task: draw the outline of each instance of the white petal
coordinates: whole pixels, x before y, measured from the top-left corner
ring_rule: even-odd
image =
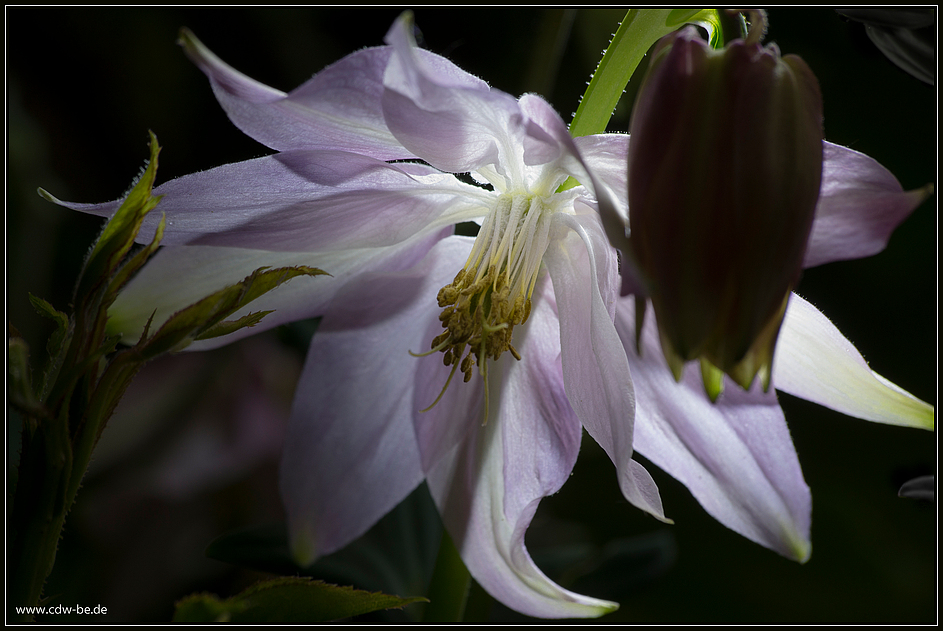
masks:
[[[775,351],[772,373],[772,384],[777,389],[852,416],[876,422],[934,430],[935,412],[932,406],[918,399],[869,369],[867,363],[854,347],[820,311],[796,294],[791,295]]]
[[[499,169],[512,167],[520,162],[518,153],[523,133],[520,109],[515,98],[497,90],[492,90],[482,81],[465,72],[444,58],[429,54],[422,55],[412,36],[410,20],[401,16],[387,34],[386,40],[394,50],[384,76],[383,110],[388,127],[404,146],[433,166],[453,173],[473,171],[489,164]],[[515,173],[503,172],[503,177],[515,179]]]
[[[636,351],[634,299],[626,298],[619,304],[616,325],[625,346],[632,372],[636,396],[635,449],[686,486],[706,511],[726,526],[752,540],[795,560],[805,561],[810,553],[811,494],[803,477],[784,417],[773,391],[763,393],[758,381],[748,393],[730,382],[716,403],[711,403],[705,393],[698,365],[689,362],[680,383],[675,382],[661,351],[656,324],[650,310],[644,326],[641,355]]]
[[[307,82],[287,95],[253,80],[229,66],[208,49],[190,32],[182,31],[181,41],[188,55],[210,79],[215,95],[233,123],[246,134],[269,147],[279,151],[298,149],[344,149],[384,160],[414,157],[398,143],[387,128],[382,115],[380,99],[383,90],[382,77],[391,52],[390,47],[368,48],[351,54],[319,72]]]
[[[448,283],[467,255],[468,247],[455,237],[439,242],[418,265],[404,272],[369,274],[336,296],[314,337],[295,397],[281,468],[281,489],[288,516],[293,555],[303,564],[347,545],[398,503],[424,479],[414,427],[414,393],[418,363],[408,352],[427,343],[428,324],[437,320],[434,297],[443,284]]]
[[[554,216],[555,235],[544,258],[552,279],[559,312],[563,366],[567,395],[582,424],[607,453],[617,468],[621,491],[632,504],[662,520],[666,520],[656,485],[646,470],[632,459],[635,398],[625,352],[612,322],[619,281],[616,270],[615,255],[608,243],[595,215],[573,216],[560,213]]]
[[[616,609],[617,604],[575,594],[556,585],[534,564],[525,546],[524,535],[541,498],[558,491],[568,476],[577,457],[581,428],[563,393],[556,319],[549,301],[538,298],[530,318],[515,336],[523,359],[517,363],[508,353],[489,367],[490,407],[487,425],[475,427],[464,442],[428,474],[429,487],[447,527],[473,577],[499,601],[527,615],[548,618],[596,617]]]
[[[317,252],[353,248],[369,248],[391,245],[424,231],[429,231],[485,214],[495,195],[424,165],[412,163],[389,164],[369,157],[342,151],[291,151],[186,175],[156,187],[153,194],[161,196],[160,204],[146,217],[138,240],[149,241],[162,214],[167,217],[162,245],[210,245],[287,252]],[[102,204],[78,204],[53,200],[72,209],[108,217],[118,208],[119,201]]]

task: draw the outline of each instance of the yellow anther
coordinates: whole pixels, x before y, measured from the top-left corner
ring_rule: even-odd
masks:
[[[522,195],[503,195],[483,224],[465,266],[455,276],[452,282],[437,293],[437,304],[442,310],[438,318],[445,330],[433,340],[431,352],[444,352],[443,364],[452,368],[445,386],[430,408],[441,399],[456,370],[460,367],[465,382],[470,381],[475,365],[485,382],[485,419],[488,407],[487,359],[498,360],[506,350],[518,361],[522,356],[511,344],[514,326],[527,322],[531,308],[531,295],[534,290],[543,254],[549,241],[550,215],[543,199]]]

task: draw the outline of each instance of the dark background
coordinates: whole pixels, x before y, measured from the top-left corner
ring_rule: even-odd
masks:
[[[379,44],[399,10],[361,9],[7,8],[7,316],[30,342],[36,366],[49,328],[29,308],[28,291],[64,309],[83,256],[100,228],[100,220],[72,213],[41,200],[34,191],[40,185],[62,199],[89,202],[112,200],[125,191],[147,154],[147,130],[154,130],[162,146],[158,181],[271,152],[235,130],[216,103],[206,80],[174,43],[178,29],[186,25],[226,62],[262,82],[288,92],[319,69],[360,47]],[[936,470],[935,434],[862,422],[780,395],[814,500],[811,561],[801,566],[751,543],[712,521],[680,484],[650,465],[674,526],[664,526],[634,510],[619,496],[613,466],[587,436],[575,472],[560,494],[543,502],[527,541],[536,553],[576,542],[593,551],[629,550],[581,584],[591,593],[620,600],[622,608],[604,621],[898,623],[936,621],[936,504],[896,498],[901,482]],[[229,529],[281,520],[276,488],[278,447],[303,350],[303,326],[265,334],[218,351],[163,361],[141,376],[123,411],[113,419],[66,530],[58,566],[47,591],[65,604],[107,605],[107,622],[163,622],[170,619],[173,601],[198,590],[230,596],[259,576],[202,557],[206,543]],[[865,152],[889,168],[908,190],[937,180],[936,90],[894,67],[869,41],[862,26],[825,9],[773,9],[767,40],[803,57],[818,76],[824,96],[826,139]],[[937,389],[937,216],[935,195],[896,231],[886,251],[869,259],[829,264],[806,272],[797,291],[828,314],[878,372],[934,406]],[[424,45],[512,95],[534,90],[545,95],[568,121],[623,12],[618,10],[416,9]],[[543,37],[561,23],[572,26],[556,73]],[[469,617],[518,619],[474,592]],[[622,102],[609,130],[626,131],[630,107]]]

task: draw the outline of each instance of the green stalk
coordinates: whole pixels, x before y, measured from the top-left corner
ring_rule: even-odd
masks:
[[[423,616],[423,622],[460,622],[463,617],[471,583],[471,577],[448,533],[443,530],[439,548],[428,594],[429,602]]]

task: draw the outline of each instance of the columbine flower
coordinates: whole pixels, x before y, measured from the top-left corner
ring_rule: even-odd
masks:
[[[751,391],[725,396],[714,407],[684,379],[679,387],[656,352],[626,353],[620,335],[631,329],[631,298],[619,300],[618,260],[605,235],[597,212],[625,215],[626,135],[605,135],[571,139],[559,115],[537,95],[513,99],[414,44],[407,17],[399,19],[387,36],[389,46],[359,51],[330,66],[288,96],[236,73],[187,33],[182,39],[188,53],[210,78],[214,91],[235,125],[279,154],[180,178],[157,188],[167,220],[163,249],[130,285],[114,307],[112,326],[133,340],[155,308],[160,316],[263,265],[312,265],[331,272],[332,278],[298,278],[259,299],[259,308],[274,309],[259,328],[323,314],[299,384],[284,453],[281,481],[295,557],[303,564],[352,542],[425,479],[452,537],[474,578],[496,598],[523,613],[545,617],[596,616],[617,605],[572,593],[551,582],[531,561],[523,537],[541,498],[558,491],[574,465],[584,426],[616,464],[621,490],[631,503],[663,520],[661,500],[649,473],[632,458],[634,440],[648,456],[687,483],[711,514],[748,537],[797,559],[808,555],[809,495],[774,394]],[[806,377],[800,364],[822,365],[851,348],[829,323],[794,298],[786,317],[782,343],[800,350],[778,352],[774,385],[829,405],[863,390],[913,399],[895,390],[868,387]],[[884,178],[878,188],[895,201],[904,194],[886,171],[861,156],[857,178],[825,176],[819,222],[852,225],[886,239],[888,223],[861,217],[884,211],[887,204],[844,207],[844,185],[858,192],[863,182]],[[452,235],[452,224],[473,220],[482,226],[476,239]],[[831,243],[862,240],[831,233],[808,256],[823,256]],[[847,374],[878,384],[862,362]],[[67,206],[106,215],[114,205]],[[582,185],[564,192],[557,190],[569,175]],[[470,173],[480,186],[464,183],[454,173]]]

